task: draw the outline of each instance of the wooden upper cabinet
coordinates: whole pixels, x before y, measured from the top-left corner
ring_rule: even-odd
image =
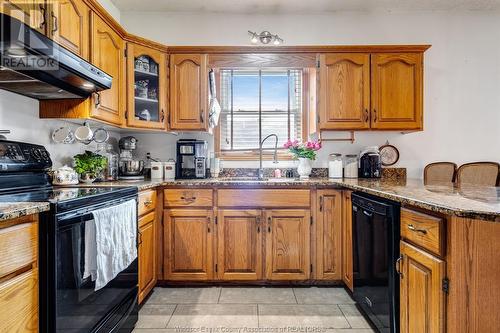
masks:
[[[85,59],[88,60],[89,56],[90,18],[90,8],[81,0],[57,0],[49,2],[48,9],[50,12],[48,36],[56,42],[67,49]]]
[[[375,129],[394,130],[423,130],[423,53],[388,53],[386,54],[372,54],[371,59],[371,103],[372,107],[371,122],[371,127]]]
[[[310,210],[280,209],[275,210],[269,210],[265,212],[266,221],[264,226],[266,235],[266,278],[270,280],[305,280],[309,279],[311,270],[310,259]]]
[[[224,280],[261,280],[263,264],[262,237],[262,210],[220,210],[218,216],[218,256],[217,260],[218,272],[218,278]]]
[[[209,280],[213,278],[213,234],[214,234],[212,210],[202,209],[198,210],[194,209],[175,209],[164,211],[164,239],[166,243],[164,259],[165,263],[165,280]]]
[[[402,259],[400,263],[400,329],[401,333],[435,333],[444,332],[444,306],[445,302],[442,287],[442,282],[445,275],[445,263],[441,260],[405,242],[402,242],[400,247]]]
[[[139,239],[138,243],[139,271],[139,293],[138,297],[139,304],[145,299],[148,294],[154,287],[156,283],[156,241],[155,212],[153,211],[139,219]]]
[[[335,190],[318,190],[317,194],[318,206],[316,229],[316,279],[321,280],[342,280],[342,192]]]
[[[49,28],[47,22],[49,18],[49,13],[47,13],[46,4],[46,0],[2,0],[0,3],[0,11],[5,14],[15,18],[41,33],[46,34]]]
[[[369,110],[370,108],[370,55],[360,53],[354,54],[344,53],[334,54],[320,54],[320,67],[319,126],[321,130],[357,130],[370,128]]]
[[[342,204],[343,208],[342,245],[342,280],[351,291],[353,291],[353,275],[354,277],[353,268],[353,234],[352,211],[352,200],[351,195],[352,191],[343,190],[343,200]]]
[[[124,120],[125,94],[125,43],[121,37],[105,22],[96,14],[92,12],[91,21],[92,30],[91,39],[91,62],[112,77],[112,88],[94,94],[93,99],[93,108],[91,114],[93,118],[116,125],[122,125]]]
[[[207,55],[203,54],[171,54],[170,60],[170,130],[207,130],[208,118],[208,82]]]
[[[131,43],[127,43],[127,99],[128,103],[127,112],[127,126],[131,127],[157,129],[166,129],[166,117],[167,107],[166,103],[167,91],[167,74],[165,54],[157,50],[142,45]]]

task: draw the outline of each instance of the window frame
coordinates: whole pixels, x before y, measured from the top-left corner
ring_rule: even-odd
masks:
[[[301,130],[301,137],[302,141],[306,141],[309,133],[309,126],[310,102],[311,94],[309,81],[311,77],[311,71],[316,69],[304,67],[283,67],[256,67],[255,70],[276,70],[280,69],[293,70],[302,70],[302,112],[301,119],[302,123]],[[223,160],[228,160],[232,161],[245,160],[253,161],[259,159],[259,149],[252,149],[241,151],[221,151],[221,126],[220,121],[214,131],[214,145],[215,155]],[[242,68],[247,69],[252,69],[247,67],[239,67],[235,66],[230,68],[213,68],[215,73],[216,87],[217,97],[220,98],[221,94],[221,76],[220,71],[223,70],[238,69]],[[284,148],[278,147],[278,158],[281,160],[292,160],[293,156]],[[263,160],[272,160],[273,156],[273,150],[263,150]]]

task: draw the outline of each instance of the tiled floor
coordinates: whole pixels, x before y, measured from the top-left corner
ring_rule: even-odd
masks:
[[[302,333],[320,333],[324,332],[347,333],[369,333],[374,332],[358,311],[349,295],[341,288],[255,288],[235,287],[227,288],[212,287],[208,288],[156,288],[141,310],[134,333]]]

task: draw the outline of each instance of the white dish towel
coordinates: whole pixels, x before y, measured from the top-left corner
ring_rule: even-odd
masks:
[[[94,219],[86,222],[85,227],[85,247],[84,270],[83,278],[91,277],[92,281],[95,281],[95,291],[99,290],[126,268],[137,258],[137,249],[136,245],[137,231],[137,213],[135,200],[131,200],[124,203],[111,207],[101,209],[92,212]]]

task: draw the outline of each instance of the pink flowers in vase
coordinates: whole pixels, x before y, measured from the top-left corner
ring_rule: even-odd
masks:
[[[315,160],[316,156],[316,151],[322,148],[321,142],[317,140],[312,141],[308,141],[305,143],[301,143],[297,140],[289,140],[284,144],[284,148],[288,149],[294,156],[296,158],[306,158],[311,160]]]

